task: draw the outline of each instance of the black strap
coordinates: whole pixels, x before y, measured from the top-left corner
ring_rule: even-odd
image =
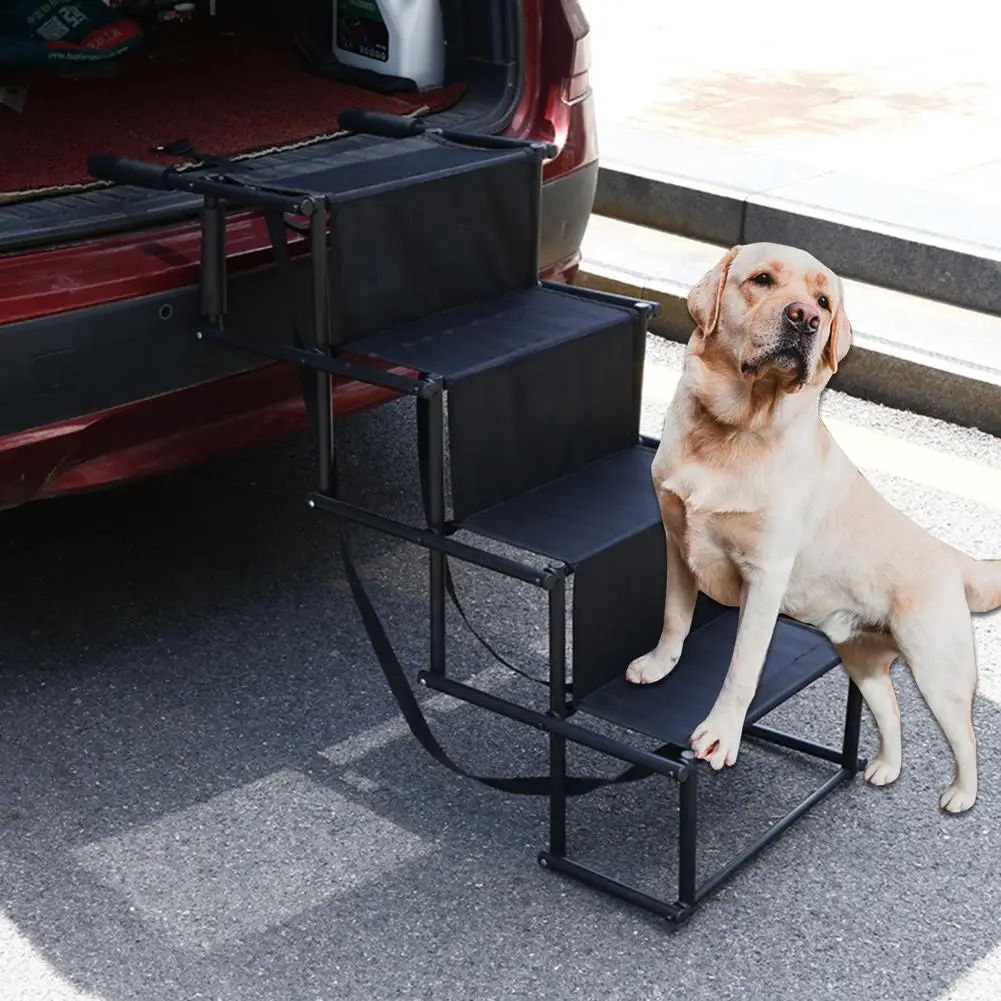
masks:
[[[207,166],[235,170],[241,169],[241,165],[227,158],[205,153],[196,149],[188,139],[182,138],[169,143],[153,146],[151,152],[174,157],[193,159]]]
[[[550,776],[516,777],[479,776],[457,764],[446,752],[433,733],[379,616],[363,584],[351,557],[343,524],[338,520],[341,555],[350,589],[373,650],[400,711],[411,732],[426,752],[439,763],[454,773],[474,780],[493,789],[519,795],[549,795],[552,784]],[[297,347],[303,347],[291,274],[290,257],[283,215],[276,211],[267,211],[265,217],[274,252],[277,270],[283,278],[293,315],[293,336]],[[649,768],[634,766],[613,777],[566,777],[564,787],[566,796],[579,796],[606,786],[641,780],[653,774]],[[540,683],[544,683],[510,664],[473,628],[460,603],[446,562],[446,588],[459,614],[472,633],[498,661],[517,673]],[[315,392],[310,370],[304,364],[300,369],[302,389],[315,451],[318,438]],[[425,511],[429,512],[428,486],[425,474],[428,443],[423,421],[419,421],[418,443],[421,472],[421,487]],[[332,479],[334,496],[338,480],[335,463]]]
[[[378,615],[362,583],[349,552],[343,527],[339,525],[341,552],[350,588],[372,646],[391,691],[411,732],[428,754],[453,773],[469,778],[496,790],[519,795],[549,795],[551,788],[551,778],[547,776],[523,777],[494,777],[475,774],[455,763],[438,741],[431,729]],[[605,786],[640,780],[652,774],[651,770],[640,766],[634,766],[617,776],[606,778],[584,777],[566,777],[565,790],[567,796],[583,795]]]
[[[489,654],[507,669],[531,682],[548,687],[548,682],[533,675],[512,663],[497,651],[491,644],[475,627],[470,620],[458,597],[447,557],[443,556],[445,587],[448,596],[465,626],[477,641],[487,650]],[[432,521],[430,507],[430,492],[427,474],[430,445],[428,438],[428,429],[424,420],[419,418],[417,430],[418,444],[418,457],[422,503],[426,521],[430,525]]]

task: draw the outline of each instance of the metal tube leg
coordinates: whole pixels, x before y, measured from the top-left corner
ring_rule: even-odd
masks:
[[[201,213],[201,313],[210,324],[222,328],[227,306],[226,297],[226,205],[215,197],[206,195]]]
[[[446,610],[445,593],[445,555],[439,551],[429,550],[430,574],[430,673],[446,675],[445,627],[445,614]]]
[[[560,577],[549,592],[549,615],[550,713],[563,719],[566,715],[566,581]],[[566,856],[566,737],[551,732],[549,739],[550,761],[550,853],[557,856]]]
[[[843,768],[853,774],[859,772],[860,764],[858,752],[859,748],[861,717],[862,697],[859,689],[853,681],[849,681],[849,686],[844,733],[842,763]]]
[[[551,777],[549,850],[552,855],[565,856],[567,836],[566,831],[566,794],[565,790],[566,768],[566,738],[551,732],[549,737],[550,745],[550,773]]]
[[[417,417],[420,427],[420,437],[426,444],[425,454],[420,458],[425,467],[420,472],[427,489],[426,503],[429,528],[436,533],[443,533],[445,520],[444,489],[444,453],[443,430],[444,413],[442,393],[440,389],[430,396],[417,399]],[[445,628],[446,604],[446,555],[439,550],[429,549],[430,632],[429,645],[430,673],[444,676],[446,669]]]
[[[330,310],[326,203],[321,199],[314,206],[310,216],[310,241],[312,273],[313,322],[313,346],[318,351],[328,354],[330,347]],[[315,377],[319,493],[330,494],[333,481],[333,428],[332,379],[329,373],[317,369]]]
[[[697,768],[693,767],[683,781],[679,783],[679,903],[689,907],[694,907],[697,899]]]

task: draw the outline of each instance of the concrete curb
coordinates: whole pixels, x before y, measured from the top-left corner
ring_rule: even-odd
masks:
[[[1001,375],[936,355],[906,350],[856,328],[853,333],[853,347],[830,385],[835,390],[870,401],[1001,435]],[[680,283],[668,282],[647,285],[635,276],[584,261],[575,283],[585,287],[657,302],[661,307],[660,315],[651,320],[650,332],[681,343],[687,342],[692,332],[692,322],[687,309],[688,288]]]
[[[835,185],[827,176],[768,191],[751,191],[683,176],[615,164],[600,168],[593,212],[722,246],[762,241],[782,243],[807,249],[839,274],[871,284],[1001,316],[1001,248],[890,221],[866,217],[794,199],[788,193],[806,189],[806,183]],[[949,219],[958,204],[966,214],[971,206],[958,200],[921,193],[922,219]],[[857,204],[878,204],[883,189],[874,182],[867,190],[865,180],[852,179],[851,199]],[[895,211],[903,213],[910,199],[920,197],[918,192],[903,192]],[[982,235],[989,218],[965,228]],[[999,210],[984,207],[983,212],[990,217]],[[965,227],[955,224],[957,233]]]

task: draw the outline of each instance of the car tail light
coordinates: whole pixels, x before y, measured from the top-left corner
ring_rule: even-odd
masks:
[[[562,7],[564,31],[569,33],[571,44],[570,76],[564,81],[564,96],[567,103],[572,103],[586,96],[590,92],[589,71],[591,65],[590,32],[589,25],[578,0],[561,0],[561,4],[553,5]]]
[[[590,27],[578,0],[523,0],[525,31],[525,78],[521,101],[508,130],[509,134],[540,139],[555,144],[560,150],[560,154],[546,165],[546,179],[565,173],[594,160],[598,156],[590,94],[589,71],[591,63]]]

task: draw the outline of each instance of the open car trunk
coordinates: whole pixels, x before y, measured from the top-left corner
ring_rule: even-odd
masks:
[[[438,116],[443,124],[496,131],[507,125],[518,95],[521,24],[517,0],[442,0],[448,53],[444,85],[431,91],[373,89],[345,79],[332,57],[332,0],[218,0],[212,15],[207,0],[190,21],[139,19],[144,41],[135,50],[101,62],[27,68],[0,64],[0,87],[20,98],[0,105],[0,252],[166,220],[186,214],[195,204],[185,195],[110,187],[88,176],[86,162],[91,153],[108,153],[176,166],[223,158],[258,176],[294,177],[372,140],[338,132],[338,112],[354,107],[403,115]]]

